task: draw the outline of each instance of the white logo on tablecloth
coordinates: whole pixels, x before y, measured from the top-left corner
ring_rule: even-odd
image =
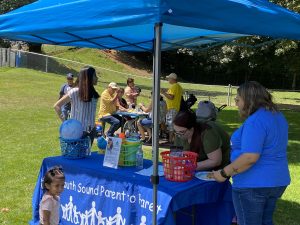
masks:
[[[97,212],[96,208],[96,204],[93,200],[92,205],[90,209],[83,212],[77,211],[77,207],[73,202],[73,198],[71,195],[69,198],[69,203],[68,203],[64,205],[61,204],[62,212],[63,212],[62,217],[63,219],[75,224],[86,225],[126,225],[126,218],[123,218],[121,214],[122,210],[121,207],[117,207],[116,212],[117,213],[113,216],[103,217],[102,211]],[[146,216],[142,215],[140,225],[146,225]]]
[[[140,225],[146,225],[146,216],[143,215],[141,218],[141,221]]]

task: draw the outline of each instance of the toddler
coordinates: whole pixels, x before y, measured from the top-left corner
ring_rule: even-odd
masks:
[[[40,224],[45,225],[58,225],[59,223],[59,214],[60,200],[59,196],[63,190],[64,188],[65,177],[62,168],[56,166],[51,169],[47,171],[44,177],[42,184],[44,190],[45,188],[45,192],[40,203],[39,210],[40,220]]]

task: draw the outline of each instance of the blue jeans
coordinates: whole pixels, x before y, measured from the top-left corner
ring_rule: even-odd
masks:
[[[143,127],[151,128],[152,126],[152,119],[150,118],[145,118],[141,120],[140,123]]]
[[[121,125],[121,121],[115,117],[113,116],[105,116],[103,117],[99,120],[110,124],[110,127],[107,133],[107,136],[113,136],[115,131],[119,129]]]
[[[282,187],[260,188],[233,188],[232,193],[233,202],[237,217],[238,223],[240,225],[273,225],[273,219],[272,221],[273,214],[275,210],[276,204],[277,199],[285,192],[286,186]]]

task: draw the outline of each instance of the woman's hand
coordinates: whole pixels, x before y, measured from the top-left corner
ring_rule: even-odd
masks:
[[[222,170],[217,170],[219,171],[215,171],[211,172],[213,173],[213,178],[218,182],[225,182],[227,179],[222,176],[220,172]]]

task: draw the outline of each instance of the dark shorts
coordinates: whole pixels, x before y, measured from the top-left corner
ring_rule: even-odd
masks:
[[[140,119],[140,124],[144,127],[151,128],[152,126],[152,119],[150,118],[145,118],[141,120]]]

